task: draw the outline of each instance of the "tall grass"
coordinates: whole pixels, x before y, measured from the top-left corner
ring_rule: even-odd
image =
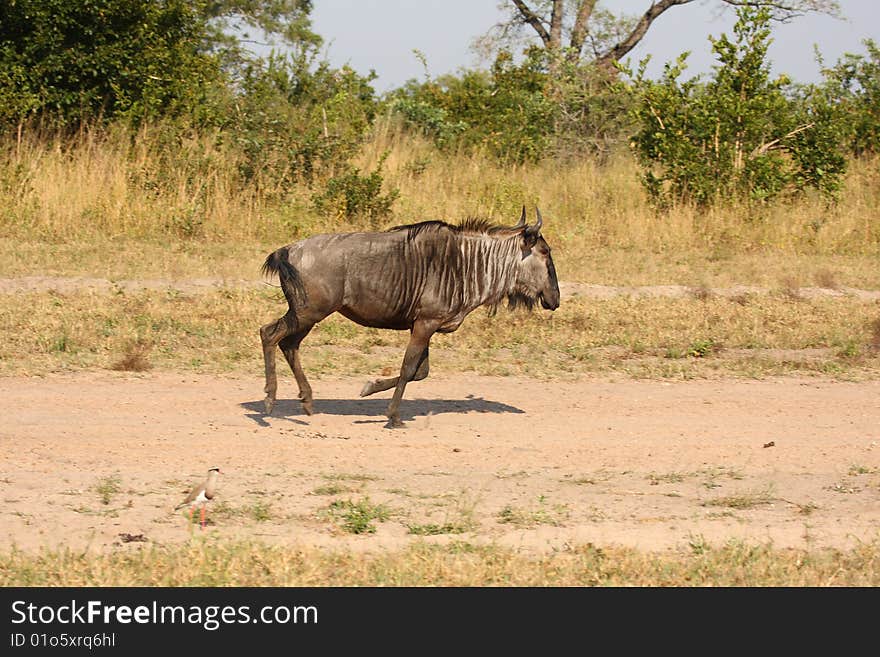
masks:
[[[876,159],[852,162],[839,203],[830,205],[816,195],[762,207],[734,203],[704,211],[686,205],[663,212],[653,210],[640,186],[638,169],[628,153],[620,152],[603,165],[589,159],[506,166],[480,154],[441,153],[429,142],[400,129],[392,119],[378,119],[373,135],[354,164],[364,171],[373,170],[381,160],[386,189],[401,190],[392,215],[382,220],[385,226],[431,218],[455,219],[477,215],[501,222],[515,222],[522,204],[541,207],[547,219],[545,231],[569,279],[588,280],[592,262],[614,253],[631,262],[633,252],[662,259],[695,252],[707,262],[735,261],[755,255],[796,258],[807,256],[870,258],[880,254],[880,168]],[[0,138],[0,238],[20,244],[96,243],[108,240],[143,240],[171,244],[279,244],[311,233],[364,227],[362,222],[323,216],[313,209],[312,198],[322,190],[322,180],[285,189],[245,182],[239,168],[242,158],[237,146],[224,140],[220,133],[184,134],[155,124],[134,132],[126,128],[85,129],[73,137],[37,131]]]

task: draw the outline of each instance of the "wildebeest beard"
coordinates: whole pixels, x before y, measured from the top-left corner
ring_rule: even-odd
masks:
[[[530,313],[538,303],[538,298],[529,296],[523,292],[517,291],[506,296],[507,308],[510,312],[519,309],[524,309]],[[494,316],[497,312],[500,303],[487,305],[489,315]]]

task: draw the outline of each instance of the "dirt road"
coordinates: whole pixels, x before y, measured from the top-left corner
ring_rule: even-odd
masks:
[[[68,546],[98,550],[122,549],[121,533],[160,543],[185,541],[189,536],[184,515],[170,511],[187,489],[216,464],[224,470],[207,531],[222,537],[253,537],[273,543],[374,549],[399,547],[415,540],[489,542],[541,552],[572,543],[621,544],[650,550],[734,539],[796,547],[845,546],[880,536],[880,382],[845,383],[809,379],[693,381],[679,383],[597,379],[561,383],[467,375],[435,376],[410,386],[401,409],[406,430],[384,429],[387,394],[363,400],[356,397],[363,380],[314,379],[317,415],[302,416],[291,376],[281,378],[279,404],[271,418],[262,414],[260,378],[157,373],[90,372],[33,378],[0,378],[0,547]],[[368,501],[388,511],[387,521],[374,521],[375,533],[356,535],[346,532],[332,500]]]

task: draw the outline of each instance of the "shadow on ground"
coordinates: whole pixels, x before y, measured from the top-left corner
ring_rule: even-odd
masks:
[[[425,399],[402,400],[399,411],[402,420],[411,421],[417,417],[447,413],[510,413],[521,414],[525,412],[514,406],[477,397],[470,396],[461,400]],[[330,415],[375,417],[375,420],[358,420],[354,422],[385,422],[389,399],[314,399],[314,408],[316,413]],[[263,426],[269,426],[264,418],[271,417],[286,418],[301,424],[307,424],[300,419],[306,417],[299,400],[279,399],[270,415],[265,414],[263,400],[243,402],[239,405],[250,412],[244,415]]]

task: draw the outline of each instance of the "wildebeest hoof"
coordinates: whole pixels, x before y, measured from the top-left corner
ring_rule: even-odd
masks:
[[[399,417],[392,417],[394,418],[389,418],[388,422],[385,426],[385,428],[393,429],[394,428],[404,428],[405,424],[401,421]]]
[[[266,416],[271,414],[276,402],[276,400],[269,397],[266,397],[264,401],[265,412]]]
[[[373,381],[368,381],[363,387],[360,393],[360,397],[365,397],[371,395],[373,392]]]
[[[309,401],[303,400],[302,403],[302,408],[306,415],[313,415],[314,413],[313,403],[310,399]]]

